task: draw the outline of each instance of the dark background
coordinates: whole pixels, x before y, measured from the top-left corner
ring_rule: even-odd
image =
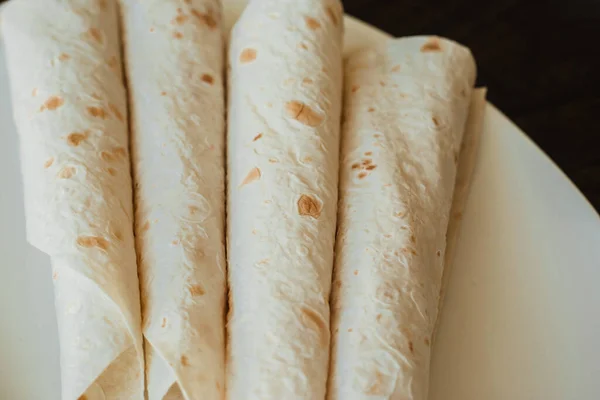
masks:
[[[478,84],[488,86],[488,99],[515,122],[522,129],[551,157],[579,188],[596,208],[600,208],[600,0],[572,0],[552,1],[520,0],[343,0],[345,12],[396,36],[423,34],[435,34],[451,38],[470,47],[478,63]]]
[[[600,118],[600,0],[343,0],[346,12],[396,36],[420,34],[435,34],[451,38],[470,47],[478,63],[478,84],[488,86],[488,99],[507,115],[533,139],[560,167],[589,199],[596,209],[600,211],[600,128],[598,122]]]

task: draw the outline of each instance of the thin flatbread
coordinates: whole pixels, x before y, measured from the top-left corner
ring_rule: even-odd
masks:
[[[464,137],[461,146],[459,162],[457,170],[455,187],[446,237],[446,249],[444,257],[444,268],[441,287],[438,311],[442,309],[448,283],[454,263],[456,245],[460,237],[460,233],[463,215],[467,202],[470,191],[471,183],[476,164],[479,145],[482,133],[486,102],[486,94],[487,90],[484,88],[478,88],[473,91],[469,111],[469,116],[466,124]]]
[[[227,399],[323,399],[325,395],[330,342],[329,317],[329,300],[333,259],[337,198],[339,138],[342,80],[342,7],[338,0],[252,0],[232,31],[229,53],[228,176],[228,239],[230,311],[228,322]]]
[[[145,341],[148,400],[177,399],[223,399],[225,387],[225,314],[226,280],[225,251],[224,116],[223,45],[221,26],[221,6],[219,0],[121,0],[123,21],[127,80],[131,105],[132,153],[135,189],[136,233],[142,300],[143,332]]]
[[[2,28],[12,92],[14,116],[20,139],[28,242],[51,257],[61,353],[62,399],[115,400],[144,398],[144,367],[138,282],[133,232],[133,208],[128,148],[127,99],[121,71],[120,46],[116,5],[114,1],[79,0],[75,1],[13,0],[3,9]]]
[[[411,37],[390,40],[379,46],[363,50],[352,55],[347,62],[340,161],[340,199],[331,310],[332,314],[332,356],[328,390],[329,400],[382,399],[427,400],[431,340],[437,316],[442,277],[446,233],[454,189],[458,158],[477,68],[469,50],[452,41],[436,37]]]

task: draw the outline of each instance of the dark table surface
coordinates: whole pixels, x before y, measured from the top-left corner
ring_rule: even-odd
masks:
[[[522,0],[344,0],[345,12],[396,36],[423,34],[435,34],[449,37],[470,47],[478,63],[478,84],[488,86],[488,99],[525,131],[558,165],[586,196],[596,209],[600,211],[600,0],[572,0],[568,1]]]
[[[600,0],[390,0],[343,0],[346,12],[396,36],[420,34],[435,34],[448,37],[471,47],[478,64],[478,84],[488,86],[488,99],[506,114],[519,126],[548,154],[582,191],[596,209],[600,210],[600,102]]]

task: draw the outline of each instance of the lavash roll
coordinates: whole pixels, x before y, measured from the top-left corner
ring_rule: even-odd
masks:
[[[342,131],[339,220],[332,297],[332,336],[333,346],[328,395],[330,400],[378,399],[426,400],[428,390],[431,336],[436,322],[443,268],[446,232],[452,200],[459,152],[476,72],[475,63],[468,49],[448,40],[435,37],[412,37],[390,40],[380,46],[364,50],[352,55],[346,64],[344,125]]]
[[[465,210],[470,191],[472,178],[474,173],[483,126],[486,102],[487,88],[477,88],[472,93],[469,110],[460,152],[452,203],[446,236],[446,248],[444,256],[444,267],[438,310],[442,310],[449,280],[454,264],[455,253],[461,230],[463,214]]]
[[[122,78],[116,5],[114,1],[80,0],[65,1],[47,0],[13,0],[3,9],[2,27],[12,92],[14,116],[20,139],[28,242],[51,257],[61,353],[62,398],[66,400],[84,399],[91,400],[143,399],[144,388],[143,359],[139,294],[134,245],[132,196],[128,149],[127,102]]]
[[[132,151],[135,188],[136,234],[142,297],[143,331],[145,342],[148,396],[150,400],[168,399],[222,399],[224,394],[225,318],[226,268],[225,264],[224,127],[223,46],[221,27],[221,6],[219,0],[121,0],[123,20],[126,66],[131,105]]]
[[[329,350],[329,304],[336,218],[342,75],[342,9],[339,0],[252,0],[232,31],[229,53],[228,174],[228,215],[229,301],[227,379],[227,399],[323,399],[325,395]]]

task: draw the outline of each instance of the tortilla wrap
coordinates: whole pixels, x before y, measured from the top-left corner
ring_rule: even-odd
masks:
[[[446,237],[446,248],[444,256],[444,267],[439,301],[438,312],[441,311],[454,262],[456,246],[460,236],[463,215],[467,202],[470,191],[471,182],[475,167],[483,126],[486,102],[486,94],[487,90],[484,88],[474,89],[472,94],[468,117],[462,142],[456,176],[455,186],[447,232]]]
[[[228,131],[228,216],[229,298],[227,382],[228,399],[323,399],[325,395],[330,340],[329,321],[329,300],[333,259],[337,198],[339,138],[342,78],[342,6],[337,0],[252,0],[231,32]]]
[[[3,11],[2,27],[12,91],[14,116],[20,139],[28,241],[51,257],[61,352],[62,398],[96,400],[143,399],[144,384],[139,291],[133,233],[133,210],[128,148],[127,103],[122,77],[116,6],[113,1],[80,0],[74,1],[12,0]]]
[[[344,124],[342,128],[339,220],[332,297],[332,358],[328,394],[330,400],[377,399],[423,400],[427,399],[431,338],[437,317],[447,229],[459,155],[476,69],[469,50],[451,41],[435,37],[412,37],[390,40],[380,46],[364,50],[352,55],[346,64]]]
[[[121,0],[124,32],[126,68],[131,107],[132,153],[135,186],[136,234],[142,297],[143,331],[145,342],[148,396],[150,400],[168,399],[221,399],[224,394],[225,320],[226,268],[225,264],[224,125],[223,48],[221,28],[221,6],[219,0]]]

